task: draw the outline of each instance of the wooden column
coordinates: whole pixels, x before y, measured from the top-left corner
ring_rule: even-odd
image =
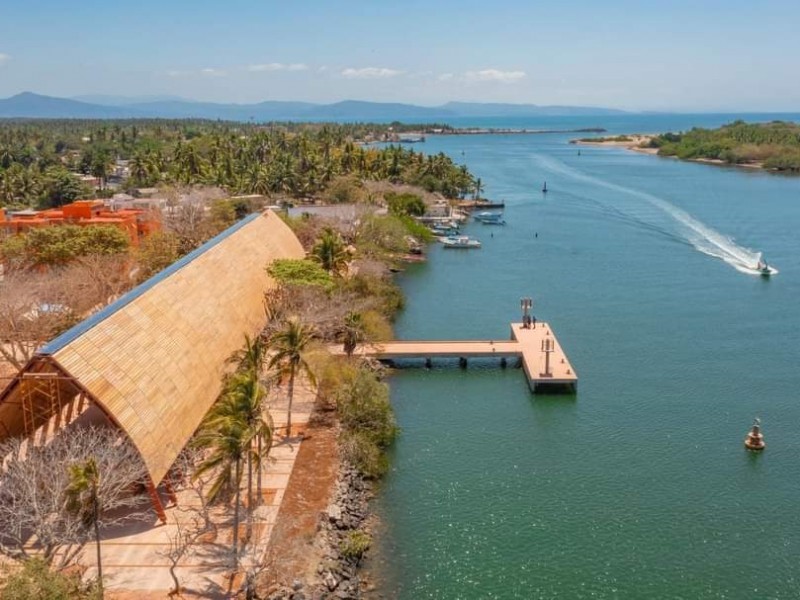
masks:
[[[149,480],[147,486],[148,492],[150,496],[153,507],[158,517],[162,524],[166,524],[167,518],[162,504],[156,488],[152,482],[152,480]]]

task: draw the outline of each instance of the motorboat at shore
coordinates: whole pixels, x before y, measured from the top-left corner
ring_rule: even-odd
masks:
[[[441,242],[445,248],[470,249],[481,247],[481,242],[466,235],[460,235],[458,236],[453,236],[441,239]]]

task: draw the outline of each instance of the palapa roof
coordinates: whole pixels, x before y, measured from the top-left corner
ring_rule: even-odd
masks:
[[[22,381],[44,371],[56,371],[74,384],[71,389],[84,391],[120,429],[128,435],[141,454],[154,483],[160,483],[219,394],[228,357],[244,345],[244,334],[254,335],[265,325],[264,292],[274,284],[264,268],[276,258],[302,258],[305,252],[293,232],[272,212],[249,216],[99,312],[45,345],[0,395],[0,437],[24,433],[22,409]]]

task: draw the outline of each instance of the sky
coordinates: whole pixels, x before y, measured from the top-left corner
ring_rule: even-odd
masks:
[[[500,102],[612,107],[632,110],[711,111],[800,111],[800,35],[795,31],[800,20],[800,1],[608,0],[535,1],[411,0],[398,1],[314,0],[139,0],[132,2],[85,0],[0,0],[0,98],[27,91],[62,97],[96,94],[120,96],[176,96],[203,101],[248,103],[269,100],[297,100],[322,103],[351,99],[436,105],[451,101]]]

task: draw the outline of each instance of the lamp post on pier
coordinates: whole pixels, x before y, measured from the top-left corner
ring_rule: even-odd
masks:
[[[551,377],[549,358],[551,353],[554,352],[554,340],[548,337],[542,340],[542,352],[545,353],[545,372],[540,374],[541,377]]]
[[[523,328],[530,328],[531,324],[531,320],[530,311],[533,305],[533,300],[529,297],[525,297],[520,299],[520,303],[523,314]]]

